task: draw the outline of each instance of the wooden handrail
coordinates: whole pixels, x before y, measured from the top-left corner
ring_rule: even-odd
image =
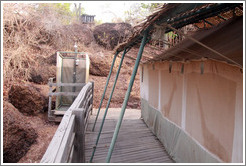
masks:
[[[45,153],[42,159],[41,158],[41,163],[69,163],[67,162],[81,163],[85,162],[85,148],[84,144],[85,140],[85,131],[87,126],[88,120],[87,120],[92,110],[94,82],[89,82],[81,90],[73,103],[65,113],[60,124]]]

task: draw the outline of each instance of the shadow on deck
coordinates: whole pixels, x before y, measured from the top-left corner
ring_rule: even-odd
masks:
[[[136,109],[126,109],[124,117],[122,124],[112,155],[110,163],[167,163],[174,162],[167,153],[164,147],[160,142],[156,136],[152,133],[141,118],[141,111]],[[114,131],[121,109],[122,108],[109,108],[107,116],[105,122],[95,154],[93,159],[93,163],[105,163],[106,158],[111,141]],[[99,129],[101,124],[101,120],[105,109],[101,109],[97,124],[94,132],[91,132],[96,115],[97,109],[93,109],[93,113],[90,117],[88,127],[85,136],[85,158],[86,162],[89,162],[92,152],[94,144],[95,144]]]

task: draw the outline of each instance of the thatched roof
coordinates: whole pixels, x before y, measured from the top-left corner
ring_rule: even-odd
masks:
[[[235,62],[241,66],[243,66],[243,26],[243,17],[238,17],[227,21],[209,29],[200,29],[190,36],[195,39],[199,41],[222,54]],[[207,58],[210,59],[214,59],[227,62],[232,64],[232,62],[224,58],[217,55],[189,39],[187,38],[172,47],[155,56],[151,59],[145,62],[147,63],[151,63],[159,61],[182,61]]]
[[[116,51],[120,52],[124,50],[124,48],[129,48],[141,42],[143,32],[147,29],[150,29],[150,34],[156,31],[156,27],[160,27],[161,26],[165,29],[165,33],[170,32],[170,30],[163,25],[168,24],[176,28],[181,28],[185,26],[190,24],[194,24],[197,28],[201,28],[201,24],[208,24],[212,26],[229,19],[227,16],[220,16],[227,12],[233,10],[238,7],[242,10],[242,4],[228,3],[223,4],[213,3],[195,3],[191,4],[187,3],[182,4],[172,3],[170,4],[164,4],[159,10],[155,12],[151,15],[146,18],[145,21],[135,27],[135,31],[131,37],[124,43],[120,44],[116,49]],[[216,23],[211,23],[216,17],[220,17],[220,21]],[[210,18],[210,21],[206,20]]]

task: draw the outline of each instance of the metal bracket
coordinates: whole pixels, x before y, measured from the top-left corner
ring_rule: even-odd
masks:
[[[171,73],[172,69],[172,62],[170,62],[169,65],[169,73]]]
[[[184,63],[182,63],[181,70],[181,74],[184,74]]]
[[[201,70],[201,74],[204,74],[204,61],[202,61],[200,67]]]

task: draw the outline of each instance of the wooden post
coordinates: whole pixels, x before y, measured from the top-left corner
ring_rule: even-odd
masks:
[[[94,82],[90,82],[92,83],[92,96],[91,100],[90,105],[92,105],[91,110],[90,109],[91,112],[91,116],[92,114],[93,107],[93,103],[94,89]]]
[[[84,132],[85,134],[84,127],[84,109],[77,109],[72,111],[75,116],[75,133],[76,133],[75,137],[74,148],[74,155],[72,161],[74,163],[84,163],[85,161],[85,137]]]
[[[52,111],[51,113],[52,105],[52,96],[49,95],[48,111],[48,119],[52,118],[53,116]],[[52,93],[52,90],[53,78],[49,78],[49,94]]]

